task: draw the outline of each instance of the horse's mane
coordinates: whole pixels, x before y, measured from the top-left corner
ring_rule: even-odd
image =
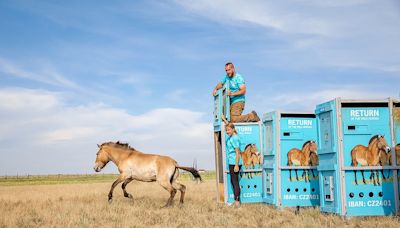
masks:
[[[305,142],[302,147],[303,148],[309,143],[313,141],[314,140],[309,140]]]
[[[372,142],[373,141],[382,135],[377,134],[379,135],[374,135],[374,136],[370,138],[372,139],[370,139],[368,144],[371,144]]]
[[[136,150],[136,149],[128,145],[130,144],[126,143],[122,143],[119,141],[115,142],[106,142],[102,144],[101,145],[101,146],[105,145],[114,146],[112,147],[127,149],[132,150]]]
[[[244,150],[247,150],[248,147],[254,145],[252,144],[247,144]]]

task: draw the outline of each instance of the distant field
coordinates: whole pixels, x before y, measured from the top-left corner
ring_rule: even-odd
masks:
[[[51,176],[47,181],[45,177],[39,181],[23,181],[23,184],[16,184],[17,180],[5,182],[1,179],[0,194],[0,227],[150,227],[251,227],[336,227],[394,227],[400,227],[400,217],[367,217],[346,219],[333,215],[321,214],[318,209],[303,209],[298,216],[291,209],[278,210],[264,204],[245,204],[239,210],[216,202],[215,180],[213,176],[203,175],[206,180],[201,183],[192,182],[188,175],[180,177],[181,182],[187,186],[185,206],[180,206],[178,202],[180,194],[178,192],[175,201],[175,205],[167,209],[159,208],[165,204],[169,194],[160,186],[156,183],[146,183],[133,181],[126,189],[135,197],[133,201],[123,197],[120,185],[114,190],[114,200],[112,204],[108,204],[107,195],[115,176],[111,175],[90,175],[85,177],[75,176]]]
[[[118,174],[89,174],[85,175],[35,175],[13,176],[0,176],[0,186],[26,185],[38,185],[59,184],[86,183],[112,182],[117,178]],[[201,172],[202,178],[206,180],[215,179],[215,172],[213,171]],[[179,180],[190,180],[193,176],[189,173],[180,171],[180,175]]]

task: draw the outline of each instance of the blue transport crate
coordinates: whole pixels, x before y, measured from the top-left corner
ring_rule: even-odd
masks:
[[[217,181],[217,202],[232,203],[233,201],[233,189],[230,180],[229,169],[225,145],[225,142],[227,135],[225,131],[225,125],[221,118],[222,113],[229,121],[230,117],[229,111],[230,109],[230,103],[229,98],[226,94],[228,93],[228,89],[225,84],[224,87],[220,89],[214,98],[214,132],[215,154],[215,158]],[[253,165],[246,167],[243,165],[240,171],[239,183],[241,187],[241,203],[253,203],[262,202],[262,172],[261,165]],[[258,152],[260,159],[261,159],[262,144],[261,141],[262,127],[261,122],[257,123],[235,123],[235,127],[241,140],[240,151],[245,151],[246,146],[252,147],[254,152]]]
[[[333,213],[345,216],[370,216],[395,215],[398,211],[398,187],[397,168],[388,162],[393,148],[393,128],[391,100],[345,100],[337,98],[330,101],[316,106],[316,111],[318,126],[319,145],[318,149],[319,159],[318,169],[320,177],[320,196],[321,200],[320,210],[324,212]]]
[[[242,168],[240,172],[239,182],[241,189],[241,203],[256,203],[263,202],[262,195],[262,165],[256,164],[248,166],[242,165]],[[244,153],[246,146],[252,146],[256,149],[254,150],[258,155],[259,153],[258,160],[259,162],[260,160],[262,148],[261,139],[262,130],[261,123],[235,123],[235,128],[241,140],[241,144],[240,149]],[[233,193],[233,189],[230,180],[229,169],[227,163],[227,157],[224,163],[226,163],[226,167],[225,171],[227,176],[226,187],[228,197],[226,202],[231,204],[234,200]],[[224,137],[227,137],[226,133]]]
[[[317,126],[315,114],[311,113],[275,112],[271,112],[263,115],[264,139],[263,138],[264,145],[263,180],[264,178],[263,197],[264,202],[279,207],[295,207],[318,206],[320,201],[318,172],[316,168],[318,163],[317,140]]]

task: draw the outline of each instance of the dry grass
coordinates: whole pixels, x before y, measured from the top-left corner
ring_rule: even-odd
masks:
[[[248,227],[383,227],[400,227],[399,217],[376,217],[344,219],[337,216],[322,214],[316,209],[303,209],[298,216],[291,210],[277,210],[263,204],[248,204],[239,209],[235,209],[215,202],[215,180],[207,180],[200,184],[186,180],[181,182],[187,185],[186,204],[181,207],[178,202],[179,193],[175,199],[175,205],[167,209],[161,209],[160,206],[164,205],[169,194],[156,183],[149,183],[133,182],[127,187],[128,191],[134,195],[134,202],[123,197],[120,185],[115,189],[113,202],[110,206],[107,201],[107,196],[111,183],[91,183],[44,185],[0,186],[0,227],[149,227],[231,227],[235,226]]]

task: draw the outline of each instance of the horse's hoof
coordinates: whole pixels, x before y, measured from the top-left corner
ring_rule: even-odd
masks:
[[[111,204],[112,202],[112,198],[108,200],[108,203]]]
[[[132,195],[128,193],[129,194],[124,195],[124,197],[131,199],[133,199],[133,196]]]

